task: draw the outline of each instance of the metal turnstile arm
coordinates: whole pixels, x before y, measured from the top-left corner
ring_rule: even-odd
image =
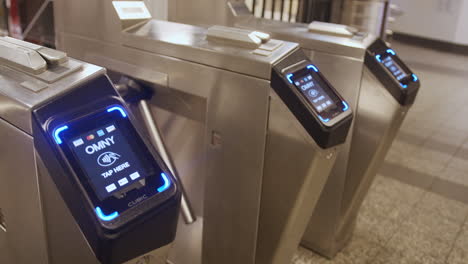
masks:
[[[157,125],[150,109],[146,100],[140,100],[138,103],[138,107],[141,112],[143,118],[151,139],[157,148],[160,152],[163,159],[165,161],[171,172],[177,179],[178,177],[177,172],[172,160],[169,155],[166,147],[162,138],[162,135]],[[191,208],[187,199],[184,190],[181,199],[181,212],[184,218],[186,224],[190,224],[196,221],[196,218]]]

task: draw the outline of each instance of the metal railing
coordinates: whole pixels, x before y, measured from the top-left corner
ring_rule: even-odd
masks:
[[[324,21],[329,22],[330,20],[332,9],[332,0],[247,0],[246,2],[255,16],[275,20],[289,22],[298,22],[309,23],[313,21]]]
[[[297,13],[298,7],[300,0],[248,0],[247,3],[255,16],[270,19],[289,22],[295,22]]]

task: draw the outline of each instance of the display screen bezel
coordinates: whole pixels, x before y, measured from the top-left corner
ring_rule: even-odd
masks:
[[[418,82],[418,77],[407,67],[405,63],[403,63],[397,55],[395,51],[391,49],[384,50],[386,51],[375,55],[375,59],[378,61],[381,66],[391,77],[395,82],[399,84],[401,88],[406,89],[411,82]],[[394,63],[406,73],[408,73],[406,77],[399,80],[397,78],[391,70],[385,65],[384,66],[384,61],[386,57],[390,57]]]
[[[94,210],[99,208],[103,216],[109,215],[115,212],[122,213],[130,208],[128,203],[143,196],[148,198],[159,193],[158,187],[166,185],[166,180],[160,176],[165,173],[160,167],[134,127],[127,115],[123,107],[119,105],[112,105],[98,110],[90,114],[72,120],[65,125],[57,126],[53,133],[54,139],[63,153],[67,161],[75,173],[80,184],[86,192]],[[121,129],[121,133],[133,140],[129,144],[133,151],[140,159],[144,176],[140,177],[145,180],[145,185],[141,186],[137,189],[131,189],[132,186],[139,184],[136,182],[132,183],[127,189],[123,197],[119,197],[112,195],[101,200],[97,194],[95,188],[86,172],[82,167],[79,159],[66,142],[70,141],[75,138],[83,134],[101,127],[105,124],[114,123]],[[107,111],[113,107],[117,107],[123,111]],[[57,128],[64,128],[68,128],[57,133]],[[98,214],[102,221],[106,218]]]
[[[296,90],[307,104],[310,109],[316,114],[323,123],[328,123],[332,119],[336,117],[342,113],[347,111],[349,108],[348,104],[345,102],[324,78],[320,73],[317,67],[310,64],[298,70],[287,74],[287,78],[290,84],[295,87]],[[309,75],[309,73],[327,95],[329,97],[333,100],[333,106],[319,112],[300,87],[295,84],[295,80],[303,77]]]

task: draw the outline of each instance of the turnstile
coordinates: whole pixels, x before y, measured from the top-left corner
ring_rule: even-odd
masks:
[[[145,259],[166,259],[170,245],[175,237],[180,201],[179,185],[157,152],[148,143],[138,123],[112,85],[103,68],[68,58],[65,53],[3,36],[0,40],[0,134],[3,139],[0,143],[0,205],[2,216],[2,227],[0,231],[0,258],[3,263],[19,264],[24,263],[90,263],[115,264],[119,263],[136,264]]]
[[[175,264],[193,263],[198,264],[222,263],[226,264],[283,263],[289,261],[301,238],[313,209],[308,202],[317,200],[334,162],[338,149],[345,140],[351,121],[351,108],[326,80],[319,70],[294,43],[267,39],[263,33],[220,27],[205,28],[153,20],[148,15],[142,2],[78,1],[57,1],[55,8],[59,47],[76,57],[105,66],[114,72],[117,80],[122,76],[130,77],[154,90],[155,95],[151,102],[151,109],[159,124],[176,166],[197,219],[192,225],[179,221],[176,240],[171,250],[169,261]]]
[[[257,18],[251,15],[243,3],[228,2],[228,6],[232,12],[235,27],[266,32],[276,38],[299,43],[308,56],[316,63],[327,76],[335,76],[329,80],[347,100],[355,111],[355,121],[344,148],[339,157],[315,210],[301,244],[329,258],[334,257],[339,250],[344,247],[351,237],[358,212],[374,178],[386,155],[408,111],[415,99],[420,85],[418,77],[411,71],[397,55],[395,51],[391,49],[380,39],[347,26],[320,22],[314,22],[308,25],[297,23],[287,23]]]

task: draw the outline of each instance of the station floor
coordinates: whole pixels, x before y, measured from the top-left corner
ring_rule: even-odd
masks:
[[[436,51],[394,42],[392,46],[420,77],[422,84],[417,100],[410,111],[363,205],[354,236],[350,244],[332,261],[324,259],[304,248],[299,248],[292,262],[294,264],[407,264],[468,264],[468,57]]]

